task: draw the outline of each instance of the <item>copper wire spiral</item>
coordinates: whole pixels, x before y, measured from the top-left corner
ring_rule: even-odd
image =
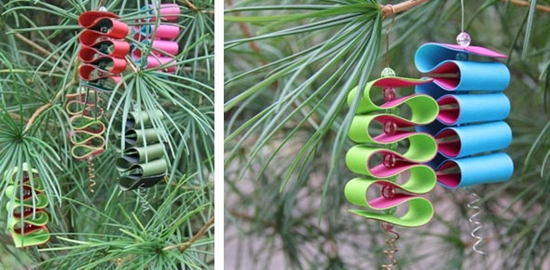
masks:
[[[93,187],[96,185],[95,176],[95,172],[93,158],[92,156],[89,156],[87,160],[88,168],[88,173],[90,185],[88,187],[91,193],[94,193],[95,191]]]
[[[383,222],[382,224],[382,228],[387,232],[394,235],[394,237],[388,238],[384,241],[391,249],[392,250],[388,249],[384,250],[384,253],[387,258],[391,261],[391,264],[385,264],[381,265],[381,267],[387,270],[391,270],[397,264],[397,260],[395,259],[394,254],[398,251],[397,247],[395,243],[399,238],[400,237],[398,233],[393,230],[394,226],[391,224]]]
[[[483,241],[483,237],[476,233],[483,228],[483,225],[478,217],[482,212],[481,208],[476,204],[481,200],[480,196],[471,190],[467,190],[470,195],[474,197],[474,199],[466,205],[473,212],[468,219],[470,223],[475,226],[470,235],[474,238],[478,240],[474,243],[472,247],[473,251],[484,256],[485,252],[480,249],[479,246]]]

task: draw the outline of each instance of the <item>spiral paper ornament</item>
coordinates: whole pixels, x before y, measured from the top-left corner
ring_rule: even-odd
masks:
[[[427,132],[435,136],[438,144],[439,155],[431,164],[436,171],[438,182],[442,185],[449,188],[466,187],[481,184],[507,181],[511,178],[513,171],[513,162],[508,155],[500,151],[508,147],[512,140],[512,130],[504,120],[510,112],[510,101],[502,92],[508,87],[510,76],[508,69],[503,63],[490,61],[485,58],[505,58],[506,56],[482,47],[472,46],[465,47],[458,45],[438,43],[428,43],[421,46],[416,52],[415,61],[418,70],[433,77],[433,81],[416,87],[416,92],[427,94],[437,99],[440,111],[437,117],[438,121],[426,126],[418,127],[418,130]],[[485,62],[468,60],[474,57],[478,57]]]
[[[174,62],[174,56],[178,54],[179,46],[175,40],[179,34],[179,26],[173,22],[177,22],[180,9],[178,5],[174,4],[160,4],[160,6],[151,5],[145,6],[142,10],[143,15],[149,15],[152,17],[148,20],[137,20],[134,28],[135,32],[134,39],[140,42],[132,52],[132,56],[134,60],[142,65],[146,69],[152,69],[162,67],[161,71],[168,72],[175,72],[177,66],[169,63]],[[156,15],[160,16],[160,22],[156,23]]]
[[[9,185],[6,189],[5,193],[7,197],[14,200],[14,203],[8,202],[6,206],[7,210],[12,210],[13,215],[10,220],[8,227],[8,231],[14,242],[15,246],[19,248],[44,244],[50,240],[50,233],[47,227],[49,220],[49,216],[44,210],[48,205],[48,201],[46,196],[38,174],[34,169],[29,173],[25,162],[20,173],[22,177],[21,181],[16,181],[16,177],[19,169],[17,167],[11,174],[5,174],[5,180],[9,181]]]
[[[119,183],[120,187],[124,190],[132,190],[132,189],[152,187],[165,177],[168,165],[164,156],[164,144],[160,142],[156,129],[152,127],[151,114],[155,114],[162,119],[162,115],[159,111],[149,112],[139,111],[141,112],[131,112],[128,117],[126,124],[127,129],[124,135],[124,139],[127,146],[123,151],[121,157],[117,159],[116,166],[121,175]]]
[[[346,165],[350,170],[363,176],[350,180],[345,186],[345,196],[350,203],[367,208],[351,210],[353,214],[399,226],[412,227],[424,225],[432,218],[434,210],[430,201],[417,195],[426,193],[432,190],[436,183],[436,176],[432,168],[421,163],[430,162],[437,152],[437,146],[433,137],[426,133],[413,131],[415,126],[430,123],[436,119],[438,112],[438,106],[434,99],[427,95],[419,94],[397,98],[395,89],[426,84],[432,80],[421,80],[389,76],[375,80],[368,83],[361,97],[356,97],[360,93],[358,89],[352,90],[347,98],[349,106],[356,98],[360,98],[357,113],[352,122],[348,135],[355,142],[360,144],[351,148],[346,155]],[[386,101],[383,105],[376,105],[371,98],[371,91],[376,88],[381,89]],[[410,119],[399,116],[395,112],[402,106],[410,107],[411,113]],[[394,215],[395,207],[403,204],[408,204],[408,211],[400,217]],[[375,185],[380,188],[380,195],[374,198],[369,198],[367,194]],[[408,150],[398,151],[398,144],[408,140]],[[384,133],[375,136],[370,133],[378,125]],[[397,177],[407,178],[404,184],[396,184]]]
[[[83,13],[78,20],[79,25],[84,28],[79,37],[79,41],[82,47],[78,54],[82,64],[79,69],[80,78],[84,81],[83,86],[87,87],[96,91],[107,92],[111,92],[122,79],[121,74],[126,68],[127,64],[125,57],[130,51],[130,47],[129,43],[123,40],[128,34],[129,30],[128,25],[118,20],[118,16],[111,12],[99,11],[89,11]]]
[[[70,117],[70,121],[73,128],[69,135],[70,141],[72,144],[71,153],[74,158],[81,160],[87,160],[104,152],[105,142],[103,135],[106,129],[104,124],[99,120],[102,116],[103,112],[100,108],[96,106],[97,98],[96,94],[90,92],[89,94],[83,93],[70,94],[66,95],[67,102],[64,108]]]

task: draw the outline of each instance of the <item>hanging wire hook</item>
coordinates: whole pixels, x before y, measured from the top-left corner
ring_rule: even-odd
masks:
[[[386,61],[387,67],[390,67],[390,63],[389,46],[389,32],[394,23],[395,17],[395,13],[396,13],[394,8],[393,5],[390,4],[386,6],[388,6],[391,8],[392,12],[392,20],[391,22],[386,29]]]
[[[469,194],[475,198],[466,205],[473,212],[468,219],[470,223],[476,226],[472,230],[470,235],[474,238],[478,240],[474,243],[472,247],[473,251],[484,256],[485,252],[481,250],[479,246],[485,238],[476,233],[483,228],[483,225],[478,217],[482,212],[481,208],[477,204],[481,199],[479,195],[470,189],[466,189]]]
[[[461,0],[461,32],[464,32],[464,0]]]
[[[398,233],[393,230],[394,226],[390,223],[382,222],[382,228],[387,232],[394,235],[394,237],[388,238],[384,242],[392,249],[390,250],[387,249],[383,251],[385,255],[391,262],[391,264],[385,264],[381,265],[381,267],[387,270],[391,270],[396,264],[397,266],[397,261],[394,256],[394,254],[398,251],[397,247],[395,243],[399,238],[400,237]]]

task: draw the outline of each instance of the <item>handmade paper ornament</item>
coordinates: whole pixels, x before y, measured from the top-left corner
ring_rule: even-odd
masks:
[[[353,179],[346,184],[345,195],[349,202],[366,208],[351,210],[353,214],[399,226],[412,227],[424,225],[432,218],[434,211],[432,205],[427,199],[417,196],[431,191],[436,183],[436,177],[434,172],[429,166],[422,164],[431,160],[437,152],[437,146],[433,137],[428,134],[414,131],[416,125],[429,123],[435,120],[438,112],[437,102],[427,95],[414,95],[396,98],[395,89],[414,86],[430,82],[432,80],[420,80],[398,77],[384,77],[368,83],[361,97],[357,97],[359,90],[355,89],[351,91],[348,97],[348,104],[352,104],[355,99],[359,98],[359,105],[348,134],[353,141],[360,144],[353,147],[346,153],[346,164],[350,170],[365,176]],[[377,88],[384,92],[386,102],[380,105],[375,104],[371,97],[371,92]],[[408,204],[408,210],[404,215],[397,217],[389,210],[402,204]],[[401,106],[410,107],[411,115],[409,119],[399,116],[393,112]],[[369,198],[367,193],[375,187],[379,187],[380,195],[374,198]],[[403,142],[408,142],[408,148],[397,152],[396,145]],[[377,125],[384,132],[377,135],[371,134]],[[405,178],[404,184],[396,184],[397,177]]]
[[[129,190],[152,187],[165,177],[168,167],[165,156],[165,148],[163,143],[159,141],[158,132],[153,127],[152,118],[152,114],[156,115],[157,119],[162,119],[163,115],[160,111],[153,111],[149,112],[143,111],[134,111],[129,114],[125,125],[127,129],[124,135],[124,140],[127,146],[121,153],[121,157],[116,160],[116,167],[121,175],[119,183],[122,190]]]
[[[78,20],[79,25],[84,28],[79,37],[79,41],[82,47],[79,53],[79,58],[83,64],[79,67],[79,73],[80,77],[84,82],[82,85],[96,91],[111,92],[121,81],[121,73],[126,69],[127,63],[125,57],[130,51],[130,47],[129,43],[123,40],[129,33],[129,28],[127,24],[120,22],[118,16],[114,13],[103,11],[89,11],[82,13]]]
[[[20,173],[18,167],[10,173],[5,173],[5,178],[9,183],[5,191],[6,196],[14,202],[7,202],[6,209],[14,215],[9,219],[8,230],[17,248],[26,247],[44,244],[50,240],[50,233],[47,227],[49,220],[49,216],[44,210],[48,205],[48,201],[41,183],[40,177],[35,169],[29,172],[26,163],[24,163]],[[19,174],[22,178],[19,182],[15,179]]]
[[[476,185],[503,182],[511,179],[514,169],[512,158],[502,151],[512,143],[512,129],[503,121],[510,113],[510,101],[502,92],[509,86],[510,74],[506,65],[497,61],[489,61],[493,58],[506,58],[506,56],[483,47],[470,46],[471,38],[463,29],[457,38],[458,45],[441,43],[426,43],[416,51],[415,62],[417,69],[433,78],[433,82],[416,88],[416,93],[425,93],[437,99],[440,110],[437,122],[417,129],[434,135],[438,144],[438,157],[430,164],[436,171],[438,183],[446,188],[471,187]],[[468,189],[474,200],[467,205],[473,212],[469,218],[474,227],[470,234],[476,241],[472,248],[476,253],[485,254],[479,247],[484,238],[477,233],[483,226],[479,219],[481,209],[477,204],[480,200],[480,196]],[[475,57],[484,61],[472,61]]]
[[[390,249],[383,252],[392,263],[380,265],[386,269],[391,269],[398,263],[393,254],[398,251],[395,243],[399,238],[399,234],[393,230],[394,226],[417,227],[428,223],[434,215],[434,208],[429,200],[420,196],[431,191],[436,185],[436,175],[433,169],[424,163],[431,162],[437,152],[437,143],[431,134],[415,131],[415,126],[431,124],[439,113],[438,103],[427,94],[415,94],[401,97],[397,96],[397,89],[410,88],[431,83],[432,79],[417,79],[397,77],[389,65],[389,54],[387,54],[387,67],[381,72],[381,78],[368,82],[363,90],[356,88],[352,89],[348,96],[348,105],[358,104],[348,134],[349,138],[357,144],[346,153],[346,165],[352,171],[363,176],[349,180],[345,187],[345,197],[349,202],[363,208],[350,210],[353,214],[370,219],[381,221],[383,230],[395,236],[385,240]],[[374,97],[375,93],[381,93],[385,102],[377,105]],[[386,50],[389,50],[389,29],[393,23],[393,17],[392,22],[386,30]],[[401,113],[409,110],[408,117]],[[398,208],[406,209],[403,214]],[[389,5],[394,13],[393,7]]]
[[[70,94],[66,95],[67,102],[65,108],[70,117],[70,121],[72,128],[69,138],[72,145],[71,153],[74,158],[80,160],[85,160],[90,159],[104,152],[105,142],[103,135],[106,129],[104,124],[100,119],[103,113],[102,109],[98,108],[96,102],[97,96],[91,92],[87,94],[83,92],[81,93]]]
[[[510,127],[503,121],[508,115],[510,111],[510,100],[502,93],[508,86],[510,79],[509,71],[503,63],[486,61],[482,62],[468,61],[469,58],[478,57],[505,58],[506,56],[482,47],[472,46],[462,48],[458,45],[437,43],[429,43],[421,46],[416,53],[415,62],[419,71],[430,74],[433,79],[432,85],[416,87],[416,92],[429,94],[437,99],[440,110],[438,117],[439,123],[419,128],[434,135],[438,142],[439,153],[443,156],[442,161],[433,165],[438,175],[439,183],[446,187],[452,188],[472,186],[479,184],[500,182],[509,180],[513,172],[513,162],[507,154],[497,152],[508,147],[512,140],[512,132]],[[456,74],[452,77],[446,76],[442,78],[442,74]]]
[[[132,53],[133,59],[145,69],[154,69],[158,68],[165,72],[176,72],[176,65],[173,64],[175,56],[178,52],[179,48],[178,44],[175,40],[179,34],[179,25],[166,22],[177,22],[180,11],[178,4],[161,4],[157,7],[156,5],[147,5],[141,9],[142,14],[151,16],[149,20],[144,19],[136,21],[134,39],[138,42]],[[160,22],[156,22],[157,13],[160,18]]]
[[[82,160],[87,160],[88,166],[89,182],[90,180],[89,191],[94,192],[93,188],[96,184],[95,177],[94,163],[93,158],[104,151],[106,142],[103,135],[106,129],[105,125],[100,120],[103,114],[103,110],[98,105],[98,96],[96,92],[92,91],[88,91],[79,93],[67,94],[66,97],[67,102],[65,106],[65,110],[70,117],[71,129],[69,136],[70,141],[72,145],[71,150],[71,154],[75,159]]]

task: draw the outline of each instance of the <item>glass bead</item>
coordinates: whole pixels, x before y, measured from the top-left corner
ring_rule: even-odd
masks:
[[[382,196],[387,199],[392,198],[393,198],[395,194],[395,190],[393,186],[387,185],[385,187],[384,185],[381,191]]]
[[[395,77],[396,75],[395,71],[389,67],[387,67],[383,69],[381,73],[381,77]]]
[[[397,127],[396,123],[390,120],[387,120],[383,125],[383,130],[386,135],[394,135],[396,132]]]
[[[108,9],[104,6],[101,6],[99,9],[99,11],[104,12],[108,11],[106,10]]]
[[[397,95],[395,89],[392,87],[386,87],[384,88],[383,89],[383,96],[386,101],[391,101],[395,99]]]
[[[395,155],[391,154],[385,154],[383,158],[383,165],[387,168],[393,168],[396,164],[396,160],[397,162]]]
[[[458,44],[459,45],[464,48],[468,47],[470,45],[471,41],[470,35],[469,34],[465,32],[461,32],[457,37],[456,40]]]

